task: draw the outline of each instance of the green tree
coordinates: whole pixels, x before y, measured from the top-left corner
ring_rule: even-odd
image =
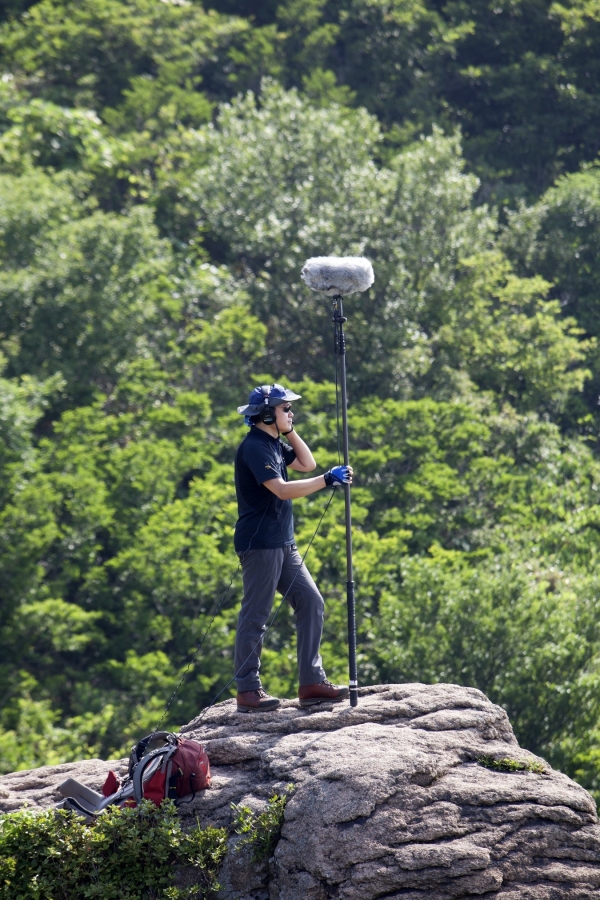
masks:
[[[406,2],[399,0],[313,0],[309,3],[262,4],[258,17],[245,0],[215,0],[215,9],[249,18],[255,25],[230,52],[231,73],[227,76],[236,87],[257,89],[259,76],[273,74],[287,86],[302,87],[317,98],[337,90],[337,99],[366,106],[384,125],[391,144],[413,140],[436,123],[463,129],[466,158],[483,182],[484,193],[510,203],[516,196],[537,197],[563,172],[576,170],[582,161],[594,159],[598,151],[599,70],[597,63],[599,14],[593,0],[490,2]]]
[[[471,208],[477,181],[463,172],[459,140],[437,133],[393,157],[387,166],[378,166],[375,159],[380,136],[376,120],[340,107],[316,109],[293,92],[285,93],[273,84],[264,88],[259,107],[252,93],[223,110],[217,129],[206,132],[213,149],[208,164],[193,175],[192,190],[201,211],[204,241],[211,254],[233,266],[235,260],[244,259],[243,280],[251,294],[254,313],[270,324],[272,366],[283,357],[289,374],[326,378],[330,372],[328,301],[302,287],[297,276],[306,257],[321,254],[364,253],[376,262],[376,282],[368,295],[347,301],[353,313],[349,333],[355,383],[359,392],[396,395],[457,390],[460,376],[506,397],[519,408],[543,409],[543,403],[562,407],[569,395],[580,390],[585,372],[578,366],[590,345],[580,344],[575,320],[562,320],[558,303],[545,300],[548,287],[540,279],[524,280],[511,273],[500,252],[488,252],[494,240],[494,219],[485,208]],[[477,250],[484,256],[468,262]]]
[[[153,114],[166,103],[179,103],[185,115],[193,115],[199,108],[204,118],[207,105],[198,107],[194,92],[199,83],[201,66],[222,48],[236,32],[247,27],[243,22],[205,11],[199,5],[163,3],[157,0],[86,0],[77,3],[43,0],[30,8],[20,20],[15,19],[2,26],[0,49],[5,66],[19,78],[27,82],[33,94],[62,105],[90,108],[100,112],[106,107],[118,107],[123,99],[133,118],[132,126],[143,111],[148,112],[149,97]],[[132,103],[132,94],[143,102],[141,108]],[[153,88],[143,83],[145,78],[153,84]]]
[[[600,174],[594,165],[576,174],[563,177],[532,207],[522,206],[511,214],[502,242],[516,269],[522,274],[540,273],[553,285],[552,294],[560,304],[563,315],[577,320],[585,336],[597,339],[600,334],[600,281],[596,273],[596,262],[600,241]],[[588,363],[593,377],[586,384],[581,402],[572,402],[569,417],[573,426],[594,431],[600,388],[600,359],[597,346],[594,342],[588,349]]]
[[[304,259],[313,255],[365,253],[376,262],[377,282],[367,297],[349,301],[353,308],[352,352],[355,360],[355,375],[362,390],[373,390],[384,372],[393,371],[391,392],[402,390],[402,381],[421,365],[423,332],[428,329],[428,312],[455,283],[458,260],[491,240],[493,223],[485,210],[472,210],[471,202],[477,181],[462,172],[459,140],[444,138],[439,132],[395,158],[389,168],[379,167],[374,159],[381,136],[375,118],[340,107],[317,109],[293,91],[285,93],[275,84],[265,86],[259,105],[251,93],[223,109],[217,128],[206,131],[211,150],[208,164],[192,174],[191,195],[200,211],[204,243],[212,256],[234,266],[237,259],[243,262],[242,281],[251,294],[253,312],[270,325],[273,366],[284,358],[287,372],[296,377],[308,374],[321,379],[331,375],[329,301],[307,290],[298,278]]]
[[[139,207],[127,215],[106,214],[84,205],[65,177],[48,178],[34,171],[18,177],[0,176],[3,212],[0,237],[3,268],[0,278],[0,328],[9,362],[8,374],[17,375],[29,373],[42,378],[60,372],[66,381],[62,399],[73,403],[89,401],[95,390],[108,388],[115,382],[117,365],[143,351],[148,335],[158,323],[157,311],[168,288],[167,276],[170,264],[170,248],[159,241],[150,211]]]

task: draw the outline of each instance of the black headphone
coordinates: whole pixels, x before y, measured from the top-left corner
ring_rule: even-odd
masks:
[[[259,414],[259,421],[260,421],[267,425],[274,424],[276,421],[276,413],[274,408],[269,405],[269,399],[273,385],[263,385],[261,389],[264,401],[264,406],[262,410]]]

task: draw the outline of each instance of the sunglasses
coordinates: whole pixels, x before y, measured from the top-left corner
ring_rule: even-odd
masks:
[[[288,413],[292,408],[291,404],[288,404],[282,407],[282,408],[285,413]]]

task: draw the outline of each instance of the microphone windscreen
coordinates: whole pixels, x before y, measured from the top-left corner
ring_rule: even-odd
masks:
[[[311,289],[332,296],[345,296],[353,293],[367,290],[374,283],[374,275],[371,263],[365,257],[315,257],[307,260],[302,268],[301,277]]]

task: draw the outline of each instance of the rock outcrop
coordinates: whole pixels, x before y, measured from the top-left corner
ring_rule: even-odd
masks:
[[[296,786],[285,812],[285,822],[272,861],[258,867],[248,852],[229,853],[222,873],[223,897],[229,900],[392,900],[446,900],[478,897],[514,900],[600,900],[600,831],[594,802],[585,790],[518,746],[505,712],[476,690],[452,685],[405,684],[361,688],[358,708],[331,704],[310,712],[299,709],[297,701],[287,701],[274,713],[239,715],[230,699],[181,730],[207,745],[213,773],[213,786],[181,809],[182,817],[205,824],[231,825],[231,804],[245,804],[258,811],[272,794],[292,783]],[[56,786],[69,774],[98,789],[110,764],[90,761],[11,774],[0,779],[0,809],[9,810],[26,803],[40,809],[57,801]],[[521,760],[537,771],[504,772],[491,769],[477,761],[483,758]]]

